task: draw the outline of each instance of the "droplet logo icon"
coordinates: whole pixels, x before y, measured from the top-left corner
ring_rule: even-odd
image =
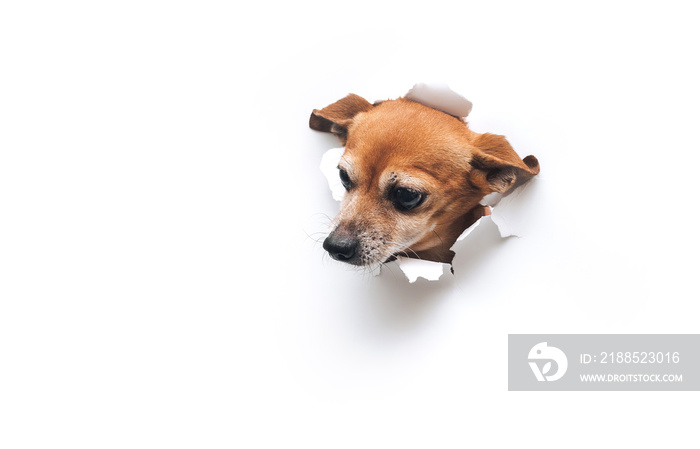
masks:
[[[547,345],[547,342],[542,342],[535,345],[530,351],[528,357],[530,366],[534,374],[538,381],[555,381],[559,379],[565,374],[568,367],[568,361],[566,356],[563,351],[555,347]],[[556,362],[556,371],[552,372],[552,362]],[[542,363],[542,361],[546,361],[540,369],[538,362]]]

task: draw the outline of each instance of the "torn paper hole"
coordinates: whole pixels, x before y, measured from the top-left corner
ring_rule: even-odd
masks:
[[[485,196],[480,203],[491,208],[491,220],[486,221],[494,224],[498,227],[501,237],[516,236],[522,236],[520,228],[524,218],[522,212],[524,208],[519,206],[518,199],[523,192],[531,186],[536,178],[518,187],[505,196],[496,193]],[[406,94],[405,98],[458,117],[466,117],[472,109],[472,103],[462,96],[453,91],[446,84],[432,84],[418,83]],[[399,267],[411,283],[415,282],[419,277],[432,281],[439,280],[448,264],[437,262],[398,256],[396,260]],[[340,181],[337,166],[346,148],[341,147],[329,150],[323,155],[320,168],[327,180],[334,199],[341,202],[345,193],[345,189]],[[485,217],[481,217],[462,233],[457,239],[455,245],[466,238],[482,222]],[[376,275],[380,274],[380,270],[372,270]]]

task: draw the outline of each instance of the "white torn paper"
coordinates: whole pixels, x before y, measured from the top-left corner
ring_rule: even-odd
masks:
[[[399,256],[397,258],[397,262],[400,268],[411,284],[413,283],[420,277],[433,281],[439,280],[444,272],[444,268],[447,264],[436,262]]]
[[[497,207],[492,207],[492,220],[497,226],[502,238],[513,236],[520,237],[524,235],[528,221],[527,217],[531,216],[531,205],[527,204],[529,199],[536,186],[539,181],[536,175],[526,183],[514,189],[511,193],[503,197],[496,203]]]
[[[336,201],[341,201],[343,198],[346,191],[338,175],[338,164],[346,148],[343,147],[328,150],[322,157],[320,168],[326,178],[333,197]]]
[[[506,196],[496,193],[485,196],[480,203],[491,207],[491,217],[494,224],[498,227],[501,237],[516,236],[523,235],[520,229],[525,208],[520,205],[518,199],[530,189],[536,178],[534,178],[527,183],[518,187]],[[467,117],[473,105],[467,99],[456,93],[444,84],[428,84],[418,83],[404,97],[457,117]],[[433,282],[439,280],[448,264],[398,256],[396,262],[410,283],[413,283],[420,277]],[[320,169],[327,179],[333,198],[338,201],[342,201],[345,191],[338,174],[338,164],[345,150],[344,147],[330,149],[325,152],[321,159]],[[463,241],[485,218],[481,217],[467,229],[457,238],[456,242]]]
[[[483,217],[478,218],[473,224],[463,231],[463,233],[458,237],[456,241],[458,242],[462,240],[468,236],[481,222],[483,218]]]
[[[466,117],[472,111],[472,103],[464,97],[453,91],[445,84],[432,84],[418,83],[403,97],[408,99],[457,117]]]

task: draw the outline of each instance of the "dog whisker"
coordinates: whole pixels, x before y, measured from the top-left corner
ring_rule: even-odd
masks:
[[[312,241],[313,243],[314,241],[314,247],[318,244],[323,242],[327,234],[324,232],[317,232],[309,233],[305,231],[304,230],[304,235],[305,233],[307,239]]]
[[[440,240],[441,245],[444,245],[444,242],[441,236],[433,229],[432,231],[435,236]]]

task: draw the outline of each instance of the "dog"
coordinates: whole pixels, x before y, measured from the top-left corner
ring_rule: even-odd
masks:
[[[390,261],[401,256],[451,264],[455,254],[451,248],[461,233],[481,217],[488,214],[491,209],[480,204],[485,195],[496,192],[505,195],[540,172],[538,159],[531,155],[521,160],[504,136],[487,133],[481,134],[471,131],[465,120],[405,98],[371,103],[357,95],[351,94],[324,108],[313,110],[309,120],[310,129],[331,133],[338,137],[346,149],[338,165],[338,174],[346,192],[323,247],[333,259],[357,266],[369,266]]]

